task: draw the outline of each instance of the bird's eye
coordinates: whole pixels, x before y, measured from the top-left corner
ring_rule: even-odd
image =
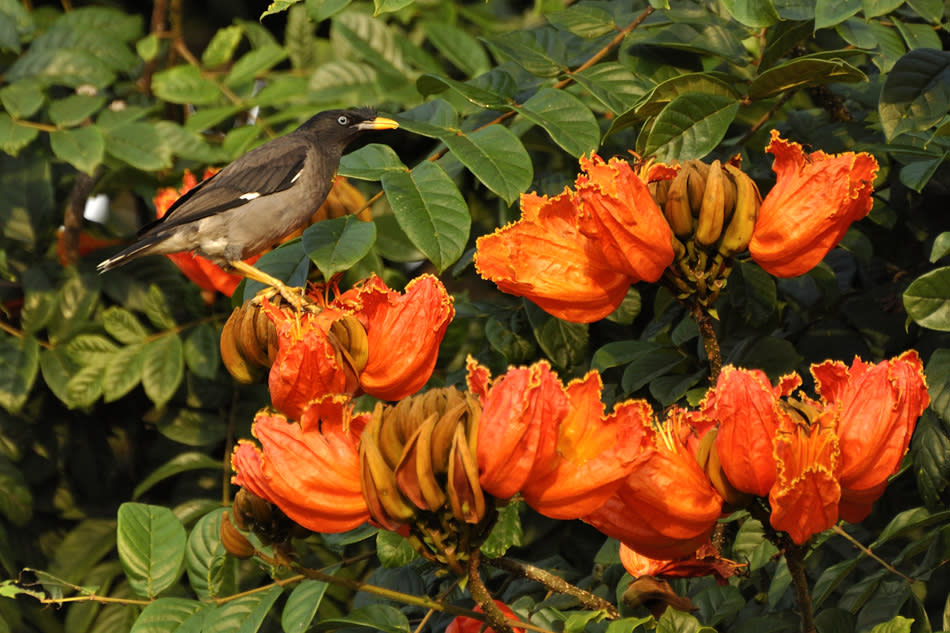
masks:
[[[343,126],[347,125],[349,122],[348,116],[344,115],[340,115],[337,120],[340,125]]]

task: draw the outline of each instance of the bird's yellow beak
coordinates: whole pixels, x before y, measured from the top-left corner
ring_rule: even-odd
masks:
[[[372,120],[367,122],[367,129],[376,130],[396,129],[400,126],[395,120],[383,117],[377,117]]]

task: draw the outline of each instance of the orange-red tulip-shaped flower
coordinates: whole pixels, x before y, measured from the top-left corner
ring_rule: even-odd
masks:
[[[522,219],[478,240],[475,261],[477,271],[504,291],[528,298],[553,315],[573,322],[592,322],[603,318],[619,306],[629,285],[638,281],[656,281],[673,259],[672,233],[660,209],[650,195],[646,184],[627,162],[617,159],[605,162],[594,154],[590,159],[581,159],[581,167],[589,173],[578,175],[575,192],[568,189],[554,197],[526,194],[522,196]]]
[[[231,481],[279,507],[285,514],[300,525],[318,532],[335,533],[353,529],[369,519],[369,512],[360,486],[359,436],[366,422],[367,415],[352,416],[348,398],[340,396],[329,396],[310,404],[303,413],[299,423],[288,421],[283,415],[261,412],[256,416],[252,431],[260,443],[260,449],[248,441],[240,441],[232,456],[232,466],[236,473]]]
[[[495,629],[486,626],[482,621],[472,618],[464,616],[457,616],[446,628],[444,633],[495,633]],[[518,619],[514,612],[505,604],[495,599],[494,603],[505,616],[513,621]],[[513,633],[525,633],[524,629],[516,627],[512,628]],[[479,606],[475,606],[474,611],[482,613],[483,609]]]
[[[906,452],[917,420],[929,403],[922,363],[916,351],[909,351],[897,357],[877,364],[869,364],[855,358],[849,369],[844,363],[828,361],[811,367],[818,391],[826,405],[839,413],[836,430],[841,450],[839,478],[842,488],[841,517],[850,522],[861,521],[870,511],[871,505],[882,493],[888,478],[897,471]]]
[[[776,465],[772,453],[772,444],[781,419],[786,415],[778,405],[777,397],[789,395],[801,382],[796,374],[780,382],[779,386],[773,387],[765,373],[759,370],[741,370],[727,365],[718,376],[716,387],[708,392],[703,404],[703,411],[706,416],[719,422],[716,446],[723,471],[733,487],[740,491],[762,496],[767,496],[776,478]]]
[[[686,556],[696,551],[710,536],[721,513],[722,499],[687,446],[678,439],[677,425],[688,423],[684,410],[674,409],[664,429],[657,431],[651,426],[644,429],[652,440],[648,458],[637,465],[606,504],[583,519],[602,532],[619,540],[639,553],[654,559],[670,560]]]
[[[776,184],[762,202],[749,249],[752,257],[764,270],[777,277],[795,277],[811,270],[840,242],[851,223],[866,216],[872,207],[873,182],[879,168],[876,159],[870,154],[849,152],[833,155],[818,151],[806,154],[800,144],[781,139],[774,129],[766,150],[776,156],[772,167],[777,177]]]
[[[333,300],[319,312],[299,312],[288,307],[279,308],[265,303],[265,308],[278,329],[279,349],[269,375],[269,386],[274,408],[295,419],[312,399],[327,393],[353,394],[360,390],[379,399],[398,400],[418,391],[428,380],[434,368],[440,343],[454,314],[451,298],[440,281],[431,275],[423,275],[408,284],[404,293],[392,290],[378,277],[373,276]],[[365,348],[357,364],[347,357],[332,329],[343,319],[355,319],[365,335]],[[323,288],[319,286],[310,296],[323,302]]]

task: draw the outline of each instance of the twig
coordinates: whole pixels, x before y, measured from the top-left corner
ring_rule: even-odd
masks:
[[[700,333],[702,337],[706,353],[710,366],[710,381],[714,383],[721,371],[722,363],[722,357],[720,348],[713,324],[713,319],[706,309],[697,301],[693,297],[688,302],[690,311],[696,322]]]
[[[79,247],[83,216],[87,199],[103,174],[101,167],[96,169],[92,175],[79,171],[76,177],[64,215],[64,255],[67,264],[74,264],[79,258]]]
[[[880,564],[890,572],[904,579],[910,584],[917,582],[917,580],[902,573],[877,555],[870,549],[862,544],[844,530],[839,524],[835,524],[832,529],[835,533],[841,536],[853,544],[860,551]]]
[[[550,590],[575,597],[587,608],[593,610],[603,610],[610,619],[619,619],[620,613],[616,606],[604,599],[580,588],[541,568],[525,563],[505,558],[499,558],[486,561],[490,565],[497,568],[540,583]]]
[[[476,550],[471,553],[468,566],[469,590],[472,596],[481,607],[485,615],[485,621],[497,633],[513,633],[506,617],[496,604],[484,584],[479,572],[480,552]]]

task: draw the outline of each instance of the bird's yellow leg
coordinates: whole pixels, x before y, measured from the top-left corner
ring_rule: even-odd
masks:
[[[233,269],[239,272],[246,278],[263,284],[273,288],[279,292],[297,311],[301,311],[304,303],[304,290],[300,288],[291,287],[287,285],[282,281],[265,272],[258,269],[251,265],[239,260],[240,261],[230,261],[229,264]]]

